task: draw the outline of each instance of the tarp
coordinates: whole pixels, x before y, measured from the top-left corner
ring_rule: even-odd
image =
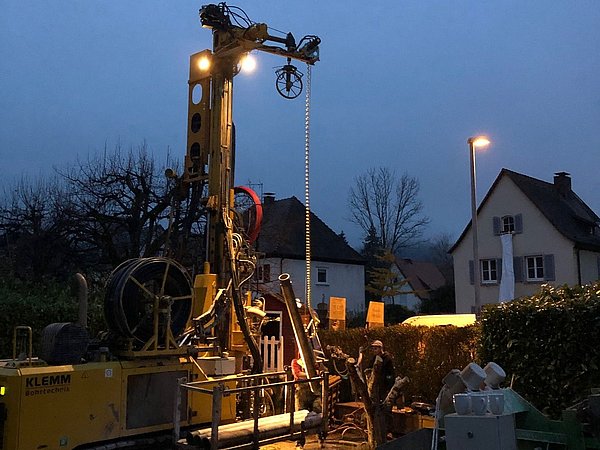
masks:
[[[515,283],[513,263],[513,243],[512,239],[513,237],[511,233],[507,233],[500,235],[502,247],[502,267],[499,294],[499,301],[502,302],[509,301],[514,299],[514,293]]]

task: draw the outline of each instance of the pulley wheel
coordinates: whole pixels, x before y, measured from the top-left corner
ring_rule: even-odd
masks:
[[[105,317],[110,330],[122,337],[132,338],[141,343],[146,343],[154,334],[154,311],[157,306],[162,310],[159,316],[159,338],[165,335],[167,312],[170,312],[170,325],[173,336],[177,337],[183,332],[191,313],[192,301],[191,281],[186,269],[173,260],[161,257],[151,258],[133,259],[124,262],[113,271],[107,283],[105,302]]]

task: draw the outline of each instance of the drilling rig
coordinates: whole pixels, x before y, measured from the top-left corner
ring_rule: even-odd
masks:
[[[0,361],[0,450],[49,450],[125,448],[129,449],[170,448],[174,428],[193,429],[213,421],[209,394],[187,394],[178,400],[178,386],[184,381],[206,381],[234,386],[241,374],[262,372],[261,354],[257,342],[265,307],[250,296],[248,285],[257,263],[252,243],[259,231],[261,212],[260,199],[248,188],[234,186],[235,139],[232,112],[233,80],[240,68],[240,60],[253,50],[285,57],[286,63],[276,71],[276,88],[286,98],[296,98],[302,90],[302,75],[291,61],[299,61],[312,66],[318,61],[320,39],[310,34],[297,42],[291,32],[282,37],[270,35],[266,23],[253,23],[241,9],[221,3],[203,6],[200,11],[201,26],[212,29],[213,47],[190,56],[187,138],[187,147],[182,175],[170,169],[166,173],[191,204],[206,212],[206,254],[199,265],[203,269],[193,277],[181,263],[164,256],[127,260],[114,269],[107,283],[104,309],[108,330],[99,338],[89,339],[85,322],[51,324],[43,330],[40,354],[35,358],[32,353],[33,330],[25,326],[15,328],[13,359]],[[303,329],[294,331],[301,351],[314,376],[316,363]],[[223,399],[220,415],[223,424],[236,420],[235,395]],[[241,214],[235,210],[236,194],[251,199],[251,206]],[[178,422],[174,423],[174,409],[181,411]],[[291,297],[289,281],[283,295]],[[25,341],[23,352],[17,348],[23,337]]]

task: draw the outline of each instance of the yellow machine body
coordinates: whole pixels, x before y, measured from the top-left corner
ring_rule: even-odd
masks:
[[[196,364],[184,358],[104,362],[56,366],[13,366],[12,362],[0,362],[0,449],[5,450],[62,450],[73,449],[80,445],[105,442],[121,438],[172,429],[174,408],[178,379],[202,380],[207,378]],[[181,399],[183,413],[180,427],[211,422],[211,397],[206,394],[185,392]],[[223,398],[222,418],[224,422],[235,420],[235,396]],[[231,383],[228,387],[235,387],[235,376],[231,376]]]

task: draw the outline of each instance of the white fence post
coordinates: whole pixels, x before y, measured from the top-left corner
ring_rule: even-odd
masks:
[[[263,361],[263,372],[275,372],[282,371],[284,366],[283,361],[283,336],[279,340],[274,337],[275,336],[269,337],[264,336],[261,340],[261,353]]]

